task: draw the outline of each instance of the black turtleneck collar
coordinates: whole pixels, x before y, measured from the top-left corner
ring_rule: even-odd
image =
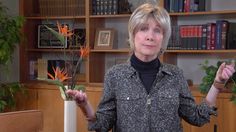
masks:
[[[131,62],[131,66],[132,66],[139,72],[156,72],[157,74],[158,69],[159,71],[160,63],[158,58],[157,58],[149,62],[144,62],[142,61],[133,54],[131,57],[130,62]]]
[[[132,66],[138,71],[139,75],[140,78],[143,84],[146,89],[147,93],[149,93],[152,87],[153,83],[156,78],[156,76],[159,70],[160,64],[159,59],[157,58],[149,62],[144,62],[139,59],[133,54],[131,57],[130,62],[131,62],[131,66]]]

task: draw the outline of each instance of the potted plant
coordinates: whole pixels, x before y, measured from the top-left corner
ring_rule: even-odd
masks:
[[[201,68],[205,73],[205,75],[202,79],[202,81],[199,87],[200,92],[204,94],[208,93],[209,89],[210,89],[212,84],[213,84],[216,74],[217,71],[219,67],[223,62],[224,61],[218,61],[216,65],[209,65],[209,61],[207,60],[202,64],[200,64]],[[236,103],[236,82],[235,84],[236,78],[236,74],[235,72],[231,78],[229,78],[229,79],[225,84],[225,89],[222,90],[222,92],[228,92],[232,93],[232,97],[231,97],[230,101],[233,101],[235,105]]]
[[[1,72],[5,72],[4,73],[7,77],[10,71],[9,66],[8,66],[12,60],[12,56],[14,52],[15,48],[20,41],[21,35],[21,29],[23,25],[24,19],[24,18],[19,16],[15,17],[12,17],[7,14],[8,9],[4,6],[2,2],[0,2],[0,64],[0,68]],[[22,91],[22,86],[20,83],[14,82],[15,83],[4,82],[0,79],[0,112],[4,112],[6,108],[10,109],[14,108],[15,104],[15,100],[14,96],[17,92]]]

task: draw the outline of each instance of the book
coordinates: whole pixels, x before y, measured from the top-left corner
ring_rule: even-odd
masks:
[[[228,27],[227,38],[227,49],[236,49],[236,23],[232,22],[230,22]]]
[[[206,47],[207,43],[207,26],[208,25],[204,24],[202,25],[202,29],[201,33],[202,31],[201,45],[201,49],[203,50],[207,49],[207,45]]]
[[[225,49],[226,41],[226,36],[228,21],[224,20],[217,20],[216,23],[216,32],[215,36],[217,37],[215,37],[216,41],[216,49]]]

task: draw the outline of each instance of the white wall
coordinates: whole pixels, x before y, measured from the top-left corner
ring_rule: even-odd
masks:
[[[0,80],[2,80],[8,82],[12,82],[19,81],[19,48],[17,47],[13,56],[13,58],[12,65],[11,63],[9,70],[10,68],[11,73],[9,77],[10,78],[5,78],[7,77],[3,75],[5,75],[4,72],[1,72],[0,76]],[[8,7],[9,11],[9,14],[14,16],[19,15],[19,0],[1,0],[1,1],[4,5]],[[0,70],[2,70],[1,67]]]

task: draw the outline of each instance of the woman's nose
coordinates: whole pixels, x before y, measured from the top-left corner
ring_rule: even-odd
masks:
[[[153,38],[153,32],[152,31],[148,31],[146,34],[146,40],[151,41],[155,40]]]

